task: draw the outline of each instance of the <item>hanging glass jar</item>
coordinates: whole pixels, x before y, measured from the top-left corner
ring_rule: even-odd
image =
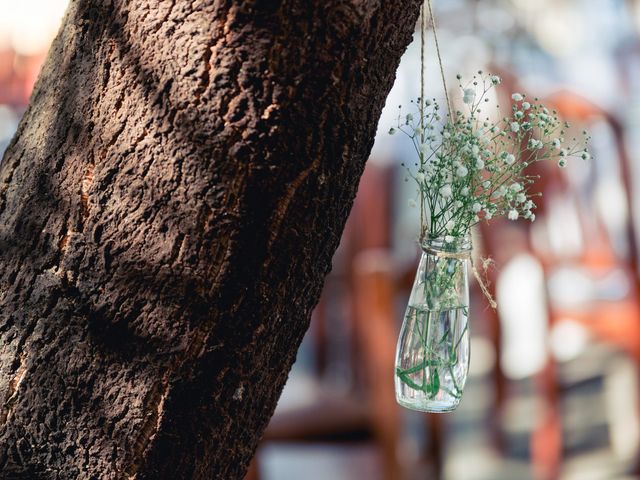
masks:
[[[423,241],[421,258],[409,300],[397,346],[395,372],[395,385],[396,397],[399,404],[410,409],[426,412],[448,412],[454,410],[460,402],[468,373],[470,350],[468,318],[468,267],[471,251],[471,239],[469,235],[459,238],[443,237]]]

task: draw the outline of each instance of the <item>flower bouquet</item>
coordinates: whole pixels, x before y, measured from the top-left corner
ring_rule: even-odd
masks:
[[[409,199],[410,206],[419,207],[421,220],[420,243],[422,254],[398,342],[395,373],[396,398],[401,405],[418,411],[443,412],[455,410],[461,398],[469,366],[469,339],[468,264],[478,280],[481,289],[494,309],[496,305],[471,261],[471,228],[480,222],[503,216],[511,220],[535,220],[536,197],[542,194],[531,191],[537,177],[527,173],[527,167],[539,161],[556,161],[559,167],[564,167],[570,157],[589,159],[586,131],[583,139],[565,138],[569,125],[560,121],[556,112],[548,109],[536,99],[529,101],[525,94],[513,93],[510,114],[501,118],[482,110],[490,101],[489,91],[500,84],[500,77],[479,72],[467,85],[459,84],[465,110],[442,115],[437,101],[418,99],[416,114],[398,115],[398,124],[389,133],[402,132],[412,141],[417,157],[414,168],[408,168],[408,175],[417,185],[417,199]]]

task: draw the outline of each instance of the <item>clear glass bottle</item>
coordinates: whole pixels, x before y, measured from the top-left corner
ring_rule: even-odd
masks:
[[[422,245],[422,254],[406,311],[397,346],[395,372],[395,389],[397,402],[406,408],[426,412],[448,412],[454,410],[459,404],[468,373],[470,350],[470,342],[468,320],[468,267],[471,251],[471,238],[467,235],[446,243],[444,238],[426,239]]]

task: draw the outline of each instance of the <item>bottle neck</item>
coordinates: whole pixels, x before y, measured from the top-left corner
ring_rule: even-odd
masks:
[[[433,238],[427,237],[422,241],[421,246],[422,250],[427,253],[458,253],[463,254],[470,253],[472,249],[472,241],[470,233],[465,235],[457,237],[445,236]]]

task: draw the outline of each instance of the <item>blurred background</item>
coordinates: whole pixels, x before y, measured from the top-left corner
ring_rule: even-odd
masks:
[[[400,163],[413,162],[414,154],[408,139],[385,134],[396,123],[397,107],[419,96],[419,32],[404,56],[379,125],[379,133],[329,278],[286,388],[247,477],[268,480],[409,480],[640,479],[639,369],[640,365],[639,198],[640,174],[640,0],[434,0],[446,76],[454,87],[457,72],[468,78],[479,68],[503,77],[498,102],[507,105],[510,94],[516,91],[539,97],[579,131],[586,127],[592,135],[590,162],[574,161],[566,169],[544,168],[539,188],[544,191],[535,223],[495,221],[473,233],[476,256],[494,258],[497,267],[489,272],[490,288],[500,304],[497,311],[489,309],[476,284],[471,283],[471,369],[462,403],[454,413],[443,415],[420,414],[397,407],[392,386],[395,345],[418,260],[418,210],[407,207],[415,191]],[[67,0],[0,0],[0,154],[6,147],[28,102],[35,78],[64,11]],[[444,100],[433,41],[428,31],[426,74],[428,96]]]

